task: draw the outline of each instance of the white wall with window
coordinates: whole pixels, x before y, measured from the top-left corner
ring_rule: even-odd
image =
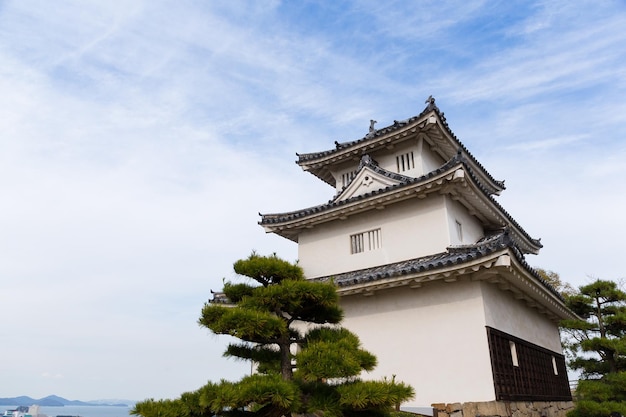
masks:
[[[413,199],[398,203],[383,209],[350,216],[343,220],[339,219],[320,224],[313,228],[304,230],[299,234],[298,255],[299,263],[303,268],[306,276],[310,278],[329,275],[415,258],[445,251],[450,244],[444,196],[434,194],[426,199]],[[365,253],[353,253],[353,242],[351,236],[371,231],[378,229],[378,247]],[[364,235],[363,240],[372,238]]]
[[[482,226],[477,218],[469,214],[467,208],[457,201],[453,200],[450,196],[446,196],[445,203],[448,216],[448,224],[450,243],[452,245],[462,245],[475,243],[484,236],[484,232]]]
[[[338,191],[346,187],[352,180],[355,176],[357,172],[356,170],[352,170],[345,172],[341,173],[339,177],[341,181],[338,181],[337,187]]]
[[[483,286],[486,325],[494,328],[555,352],[561,352],[562,350],[559,332],[557,327],[544,316],[534,309],[530,309],[524,301],[515,298],[510,291],[505,298],[502,293],[496,286],[484,283]]]
[[[382,247],[382,243],[381,228],[376,229],[351,235],[350,238],[351,253],[355,254],[372,251],[373,250],[379,249]]]
[[[396,155],[396,172],[401,173],[415,169],[415,158],[414,153],[412,150],[405,153],[400,154]]]

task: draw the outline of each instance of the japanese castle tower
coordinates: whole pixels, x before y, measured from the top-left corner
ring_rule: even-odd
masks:
[[[505,189],[504,182],[494,179],[452,132],[434,99],[429,98],[423,113],[377,130],[372,120],[369,133],[357,140],[335,144],[330,150],[298,155],[297,165],[334,188],[334,196],[328,203],[287,213],[262,214],[260,223],[266,230],[298,243],[299,263],[309,279],[336,283],[345,315],[344,325],[359,335],[364,347],[376,355],[379,363],[374,372],[363,376],[367,379],[393,375],[416,388],[416,397],[410,405],[434,405],[438,412],[509,416],[519,404],[542,415],[561,415],[571,406],[571,396],[558,328],[559,320],[574,317],[559,294],[526,263],[525,254],[537,254],[542,246],[539,240],[532,238],[494,198]],[[495,413],[475,408],[477,403],[494,408]],[[554,407],[548,414],[545,407]]]

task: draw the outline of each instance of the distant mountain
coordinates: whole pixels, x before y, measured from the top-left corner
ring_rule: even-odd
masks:
[[[0,405],[5,406],[5,405],[16,406],[29,406],[33,405],[48,406],[128,406],[135,403],[131,401],[117,400],[106,401],[108,400],[96,400],[87,402],[75,400],[69,400],[55,395],[51,395],[40,399],[34,399],[27,396],[23,396],[8,398],[0,398]]]
[[[44,401],[49,403],[51,404],[38,404],[41,405],[54,405],[55,403],[59,404],[63,406],[68,405],[79,405],[77,406],[89,405],[88,403],[80,401],[74,400],[68,400],[64,398],[55,395],[52,395],[45,397],[38,401]]]
[[[5,398],[0,398],[0,405],[24,405],[29,401],[33,401],[32,398],[25,396],[19,396],[21,397]],[[31,405],[33,404],[28,404]]]

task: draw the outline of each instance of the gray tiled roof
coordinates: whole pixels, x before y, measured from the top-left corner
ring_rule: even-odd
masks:
[[[527,263],[523,255],[517,248],[509,235],[508,230],[502,229],[480,240],[476,244],[453,246],[448,248],[446,252],[369,268],[341,273],[330,276],[318,277],[310,280],[318,282],[327,282],[331,281],[340,288],[348,288],[354,285],[359,285],[416,273],[427,272],[437,273],[437,271],[455,266],[461,268],[464,264],[487,257],[506,248],[516,258],[519,263],[551,293],[563,302],[564,300],[560,293],[539,275],[539,273]],[[224,293],[212,291],[213,299],[209,302],[214,303],[230,305],[231,303]]]
[[[455,266],[461,266],[465,263],[482,258],[499,251],[509,248],[511,252],[524,268],[539,281],[553,294],[563,301],[563,297],[532,268],[525,260],[524,256],[515,245],[509,234],[508,230],[504,229],[482,239],[475,244],[449,247],[446,252],[374,267],[337,274],[330,276],[318,277],[311,280],[315,281],[324,282],[332,280],[338,287],[345,288],[355,285],[416,273],[430,271],[435,272],[439,269]]]
[[[263,217],[259,223],[261,225],[272,225],[304,218],[308,216],[326,211],[361,200],[367,199],[373,196],[379,195],[421,182],[426,182],[433,177],[450,170],[456,166],[463,166],[464,168],[478,188],[503,215],[522,235],[536,246],[540,248],[542,245],[539,239],[532,238],[519,224],[494,198],[482,184],[471,168],[466,162],[465,155],[460,152],[439,168],[427,174],[420,177],[409,177],[388,171],[380,167],[373,161],[369,160],[360,164],[360,170],[367,165],[370,169],[374,169],[379,173],[400,181],[398,184],[390,186],[364,194],[355,196],[344,200],[338,200],[339,195],[330,200],[328,203],[291,212],[271,214],[259,214]]]
[[[359,200],[363,200],[375,195],[378,195],[400,187],[425,181],[448,170],[458,162],[456,159],[452,159],[437,169],[419,177],[410,177],[388,171],[376,165],[376,172],[383,173],[388,177],[401,180],[399,184],[393,185],[364,194],[355,196],[345,200],[337,200],[337,196],[323,204],[291,212],[268,214],[260,214],[262,218],[259,224],[274,224],[305,217],[312,214],[324,211]],[[366,165],[371,168],[375,165],[371,163]]]
[[[433,110],[438,115],[446,131],[455,142],[458,148],[462,150],[475,165],[480,168],[489,179],[503,189],[505,189],[504,181],[500,181],[493,178],[480,162],[476,159],[450,129],[444,114],[435,104],[435,99],[430,96],[427,107],[418,115],[401,121],[395,120],[392,125],[370,132],[362,138],[356,140],[340,143],[335,141],[336,148],[324,151],[309,153],[295,153],[298,157],[297,164],[301,165],[311,161],[337,153],[346,149],[359,146],[376,138],[396,131],[405,126],[417,121]]]

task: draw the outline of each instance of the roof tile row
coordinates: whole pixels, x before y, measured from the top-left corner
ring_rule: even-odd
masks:
[[[397,185],[392,185],[344,200],[338,200],[340,194],[337,195],[327,203],[291,212],[271,214],[261,214],[262,218],[259,224],[264,225],[269,225],[281,223],[304,218],[313,214],[319,213],[358,201],[367,199],[373,196],[380,195],[406,186],[424,182],[449,170],[458,165],[464,168],[478,188],[491,202],[524,237],[540,248],[542,245],[539,239],[532,238],[506,210],[502,207],[482,184],[467,162],[463,153],[459,151],[456,155],[443,165],[437,169],[419,177],[409,177],[399,174],[391,172],[380,167],[370,158],[363,157],[359,168],[362,169],[366,166],[375,171],[388,177],[400,181]]]
[[[510,237],[508,229],[504,228],[482,239],[475,244],[449,247],[446,252],[374,267],[337,274],[330,276],[313,278],[314,281],[323,282],[333,281],[338,287],[348,287],[355,285],[422,272],[430,271],[435,272],[439,269],[454,266],[461,266],[465,263],[488,256],[493,253],[509,248],[511,252],[524,268],[544,286],[549,291],[563,302],[563,297],[546,281],[540,276],[538,272],[527,263],[523,255]]]
[[[488,178],[503,189],[505,189],[504,181],[500,181],[493,178],[480,162],[476,159],[450,129],[444,114],[435,104],[435,100],[432,96],[426,101],[428,105],[419,115],[400,121],[394,120],[393,124],[384,128],[371,131],[362,138],[356,140],[339,143],[335,141],[336,148],[319,152],[296,154],[298,158],[297,164],[303,164],[310,161],[334,154],[341,150],[356,146],[372,139],[395,131],[422,118],[429,112],[434,111],[439,117],[446,131],[453,139],[459,148],[468,156],[470,160],[486,174]]]

